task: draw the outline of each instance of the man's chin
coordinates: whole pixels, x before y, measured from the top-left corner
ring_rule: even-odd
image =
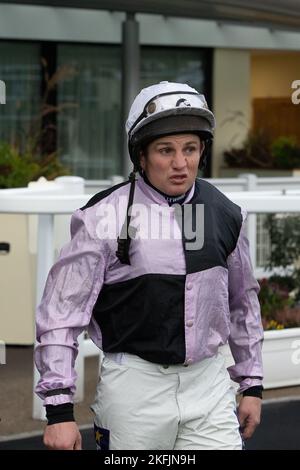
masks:
[[[168,194],[174,196],[178,196],[185,193],[188,189],[189,189],[190,185],[186,180],[184,181],[176,181],[172,180],[168,185],[168,191],[165,192]]]

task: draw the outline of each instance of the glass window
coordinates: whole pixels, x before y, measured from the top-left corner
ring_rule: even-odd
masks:
[[[71,169],[72,173],[88,179],[102,179],[121,173],[121,159],[120,155],[121,141],[121,48],[116,46],[58,45],[57,66],[71,66],[75,73],[69,78],[59,83],[57,91],[57,102],[61,105],[68,103],[71,107],[63,109],[58,114],[58,148],[62,161]]]
[[[71,104],[70,108],[64,108],[58,114],[58,149],[63,162],[68,166],[74,174],[90,179],[100,179],[107,178],[115,174],[122,174],[122,130],[123,126],[121,110],[122,103],[121,94],[121,76],[122,72],[121,53],[121,46],[101,45],[70,45],[58,45],[58,66],[70,66],[74,68],[74,73],[72,77],[60,82],[57,91],[57,100],[59,105]],[[141,88],[163,80],[183,82],[191,85],[201,92],[207,92],[206,79],[211,77],[207,67],[207,52],[199,49],[173,48],[143,47],[141,51],[141,77],[140,84]]]
[[[208,49],[186,48],[171,48],[149,47],[142,48],[141,67],[141,87],[145,87],[158,82],[166,80],[172,82],[186,83],[194,88],[199,92],[204,94],[210,108],[211,100],[210,92],[211,78],[211,53]],[[211,151],[209,150],[205,169],[199,170],[199,176],[210,176],[211,172]]]
[[[206,80],[210,78],[210,72],[208,62],[208,55],[206,51],[190,48],[171,48],[145,47],[142,49],[141,66],[141,86],[142,88],[161,81],[170,81],[182,83],[187,83],[201,93],[208,94]]]
[[[6,83],[6,105],[0,105],[0,140],[8,142],[13,145],[17,144],[21,146],[21,151],[24,146],[34,119],[36,119],[40,110],[40,86],[41,78],[40,55],[40,48],[38,44],[0,41],[0,79]]]

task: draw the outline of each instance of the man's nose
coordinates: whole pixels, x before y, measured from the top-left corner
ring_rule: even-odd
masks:
[[[182,151],[181,150],[177,150],[175,154],[173,160],[173,168],[180,169],[185,167],[186,165],[186,158]]]

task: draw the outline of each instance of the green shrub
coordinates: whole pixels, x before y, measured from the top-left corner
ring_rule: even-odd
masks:
[[[272,143],[271,148],[271,152],[274,162],[275,167],[280,168],[292,169],[293,168],[300,168],[300,147],[297,143],[296,139],[292,137],[286,137],[282,136],[277,139]]]
[[[277,329],[300,326],[300,269],[299,265],[300,255],[300,217],[297,215],[286,214],[276,215],[272,214],[267,216],[265,224],[269,234],[271,247],[269,257],[266,263],[265,267],[270,270],[276,268],[280,268],[281,274],[273,275],[267,279],[266,278],[259,280],[260,286],[259,300],[260,300],[263,325],[265,330],[272,329]]]
[[[22,187],[26,187],[30,181],[36,180],[41,176],[51,180],[58,176],[65,175],[69,173],[68,171],[59,161],[56,154],[53,154],[38,158],[26,153],[22,155],[18,151],[18,150],[5,142],[0,142],[0,189]]]
[[[6,143],[0,143],[0,188],[12,188],[26,186],[28,182],[34,179],[39,167],[38,164],[30,160],[27,156],[21,157],[16,150]]]
[[[300,269],[299,265],[300,255],[300,215],[284,214],[279,215],[271,214],[266,217],[265,226],[269,234],[271,247],[269,256],[266,265],[267,269],[281,268],[285,271],[285,275],[290,276],[291,280],[294,284],[297,299],[300,300]]]

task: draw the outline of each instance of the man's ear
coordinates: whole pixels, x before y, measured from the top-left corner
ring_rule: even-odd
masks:
[[[206,142],[202,141],[200,143],[200,157],[201,157],[205,149],[205,143]]]
[[[198,167],[200,170],[205,168],[206,164],[206,155],[207,157],[205,150],[206,144],[205,146],[205,141],[201,141],[200,144],[200,156],[199,163]]]

